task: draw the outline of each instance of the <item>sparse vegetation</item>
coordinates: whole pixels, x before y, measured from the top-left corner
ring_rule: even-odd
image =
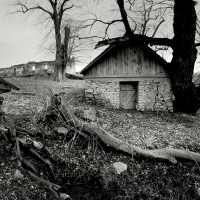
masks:
[[[93,106],[96,110],[96,120],[92,122],[110,132],[115,136],[129,143],[134,144],[142,148],[153,149],[165,147],[172,147],[182,149],[186,149],[200,153],[200,149],[199,112],[196,117],[186,115],[182,115],[166,113],[144,113],[133,111],[128,111],[111,109],[107,109],[96,104],[89,105],[83,101],[82,92],[84,85],[84,80],[69,80],[62,84],[46,80],[24,78],[18,79],[7,79],[21,89],[20,91],[3,94],[5,98],[3,108],[7,115],[19,126],[35,132],[43,130],[42,138],[40,133],[38,136],[52,151],[55,159],[59,157],[63,158],[66,162],[66,164],[61,163],[54,166],[54,170],[56,179],[56,184],[61,185],[61,190],[70,195],[72,199],[152,199],[200,199],[200,168],[198,162],[180,160],[176,165],[163,161],[159,162],[155,160],[133,158],[113,151],[100,144],[92,137],[84,139],[73,130],[69,131],[67,135],[58,135],[54,128],[60,124],[52,124],[45,127],[36,123],[38,118],[41,114],[44,105],[48,104],[49,98],[49,88],[54,93],[65,90],[67,93],[62,95],[64,102],[71,107],[77,117],[84,120],[84,111]],[[0,163],[1,167],[0,174],[0,199],[15,199],[19,200],[24,199],[54,199],[54,196],[40,184],[27,174],[12,156],[12,153],[6,149],[5,141],[0,140]],[[112,169],[112,164],[118,161],[124,162],[129,166],[125,172],[118,174]],[[24,174],[25,178],[17,180],[12,177],[16,169],[18,169]],[[41,168],[41,173],[46,173],[38,163],[37,167]],[[73,131],[73,137],[69,134]],[[33,160],[32,163],[38,162]]]

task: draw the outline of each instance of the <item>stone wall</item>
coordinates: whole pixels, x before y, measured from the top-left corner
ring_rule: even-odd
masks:
[[[119,108],[120,101],[119,98],[119,82],[105,81],[95,81],[87,80],[86,83],[85,97],[87,102],[96,102],[96,103],[105,105],[107,107]]]
[[[36,74],[41,72],[45,72],[54,73],[55,63],[54,61],[45,61],[37,62],[33,61],[24,64],[14,65],[10,67],[6,68],[1,68],[0,71],[0,76],[3,77],[9,77],[25,75],[32,74]],[[66,68],[66,73],[72,74],[76,74],[75,62],[75,58],[73,56],[68,62]]]
[[[173,112],[173,108],[172,101],[173,95],[171,91],[170,81],[168,79],[165,79],[161,80],[149,80],[139,81],[138,84],[138,92],[136,109],[142,111],[148,111],[146,110],[155,111],[164,111]],[[102,104],[103,104],[107,107],[119,108],[120,106],[120,84],[119,82],[109,81],[98,81],[86,80],[86,84],[85,97],[87,102],[96,102]]]
[[[171,87],[169,79],[164,79],[166,80],[158,80],[160,81],[154,80],[147,80],[139,82],[138,87],[138,103],[136,107],[137,110],[146,111],[144,110],[161,111],[166,111],[173,112],[173,106],[172,102],[173,98],[173,94],[171,90]]]

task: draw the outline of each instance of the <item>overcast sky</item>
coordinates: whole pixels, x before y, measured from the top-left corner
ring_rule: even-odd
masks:
[[[38,52],[38,45],[40,44],[41,40],[39,33],[40,32],[37,32],[33,22],[31,18],[27,21],[24,20],[24,17],[19,15],[9,16],[6,15],[9,8],[8,3],[12,1],[9,0],[0,0],[0,56],[0,68],[9,67],[13,65],[29,62],[27,61],[38,61],[42,60],[42,59],[37,52]]]
[[[6,13],[12,8],[9,5],[10,2],[13,2],[13,0],[0,0],[0,58],[0,68],[4,68],[9,67],[13,65],[19,64],[26,63],[30,61],[38,61],[51,60],[54,58],[44,55],[39,47],[42,43],[43,36],[40,30],[36,24],[36,20],[32,14],[28,19],[25,19],[25,16],[21,14],[16,14],[12,16]],[[102,50],[95,50],[91,49],[90,59],[92,59],[98,55]],[[85,65],[78,65],[76,70],[79,70],[85,66]]]

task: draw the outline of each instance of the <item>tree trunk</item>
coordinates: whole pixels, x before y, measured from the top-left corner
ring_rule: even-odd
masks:
[[[55,81],[60,82],[62,82],[62,77],[63,79],[62,74],[62,47],[61,40],[60,27],[56,24],[57,22],[55,21],[55,31],[56,47],[56,54],[55,69]]]
[[[56,30],[56,56],[55,73],[55,81],[60,82],[61,82],[65,81],[66,77],[65,72],[66,74],[66,68],[68,60],[68,45],[70,34],[70,29],[67,27],[65,27],[65,35],[64,44],[61,43],[61,39],[60,28],[58,27],[54,30]]]
[[[136,35],[133,31],[131,36],[130,32],[129,23],[127,20],[127,15],[124,6],[124,0],[117,0],[118,5],[120,10],[122,19],[126,30],[126,35],[128,35],[130,39],[139,39],[142,43],[146,45],[151,44],[157,45],[170,46],[173,50],[173,56],[170,67],[168,70],[170,77],[175,98],[174,108],[177,108],[177,110],[188,113],[194,113],[197,111],[198,107],[197,97],[195,95],[194,88],[192,82],[194,67],[197,55],[197,51],[195,45],[196,24],[197,14],[196,16],[195,6],[196,2],[193,0],[175,0],[174,7],[174,21],[173,25],[174,31],[174,39],[160,38],[152,38],[140,35]],[[97,46],[103,44],[110,43],[106,40],[102,42],[99,42]]]
[[[70,35],[70,28],[66,26],[65,27],[65,35],[63,47],[63,70],[62,68],[63,72],[63,81],[66,79],[66,75],[65,75],[67,67],[67,63],[69,62],[69,57],[70,57],[68,48]]]
[[[58,82],[63,82],[63,68],[62,63],[58,63],[56,60],[55,69],[54,80]]]
[[[189,94],[191,94],[192,79],[193,75],[194,65],[196,60],[197,52],[195,45],[196,21],[195,2],[191,0],[176,0],[174,6],[174,25],[173,23],[174,31],[174,35],[172,49],[173,47],[173,56],[171,64],[170,76],[171,76],[172,89],[174,93],[175,99],[175,106],[178,110],[183,112],[192,113],[193,111],[192,105],[194,100]]]

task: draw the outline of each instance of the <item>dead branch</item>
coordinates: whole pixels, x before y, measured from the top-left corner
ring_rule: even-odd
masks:
[[[61,200],[70,199],[70,196],[66,194],[65,193],[65,198],[62,198],[63,194],[64,193],[60,193],[59,190],[61,187],[61,186],[55,184],[44,179],[40,177],[39,177],[30,171],[27,172],[35,179],[41,183],[42,183],[53,193],[56,198],[56,199]]]
[[[135,42],[135,43],[143,45],[156,45],[167,46],[171,47],[173,42],[173,40],[172,39],[164,38],[154,38],[146,36],[135,34],[133,34],[132,37],[125,36],[116,38],[109,39],[107,40],[99,41],[95,47],[96,48],[98,48],[107,45],[120,42],[129,41]]]
[[[18,138],[16,140],[16,154],[18,158],[21,162],[21,166],[27,170],[31,170],[33,173],[37,173],[37,170],[35,168],[30,162],[23,158],[23,156],[21,154],[20,146]]]
[[[28,7],[26,3],[24,3],[20,0],[17,1],[17,2],[12,5],[16,6],[20,8],[16,11],[9,14],[24,13],[24,14],[30,12],[37,10],[40,10],[48,14],[48,16],[49,14],[52,19],[53,15],[50,11],[49,11],[43,7],[38,4],[37,5]]]
[[[23,129],[19,127],[14,127],[14,123],[1,113],[0,118],[0,135],[3,135],[5,140],[8,142],[9,148],[14,147],[15,152],[16,156],[20,162],[22,167],[28,171],[30,175],[46,185],[48,189],[52,191],[52,192],[58,200],[65,199],[69,199],[69,195],[62,193],[59,194],[58,190],[60,187],[55,184],[48,181],[40,177],[38,177],[39,172],[36,168],[31,162],[31,161],[25,158],[24,153],[28,154],[34,158],[35,158],[43,163],[47,166],[48,175],[50,176],[50,180],[51,180],[55,181],[55,177],[53,169],[53,166],[50,160],[44,158],[40,154],[45,155],[51,158],[53,157],[50,150],[41,143],[31,138],[30,136],[34,137],[36,135],[31,132]],[[59,162],[65,162],[64,160],[59,157],[58,158]]]

